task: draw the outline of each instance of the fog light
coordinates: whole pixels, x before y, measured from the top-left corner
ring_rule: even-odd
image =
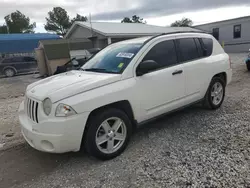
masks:
[[[41,145],[42,149],[49,152],[54,150],[54,147],[52,143],[46,140],[42,140],[44,141],[41,141]]]

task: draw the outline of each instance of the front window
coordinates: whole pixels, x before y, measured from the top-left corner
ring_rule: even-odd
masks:
[[[128,43],[126,44],[117,44],[109,46],[104,49],[98,53],[90,59],[88,61],[81,69],[85,71],[101,72],[106,73],[110,73],[121,74],[129,64],[141,48],[142,47],[142,43]]]

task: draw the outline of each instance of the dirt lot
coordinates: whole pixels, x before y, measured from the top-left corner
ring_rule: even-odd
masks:
[[[22,101],[25,87],[30,83],[36,80],[33,75],[21,76],[9,79],[0,79],[0,150],[0,187],[6,188],[11,187],[32,187],[36,188],[61,187],[91,187],[95,188],[108,187],[188,187],[250,187],[250,75],[243,62],[246,54],[230,54],[233,62],[233,81],[228,87],[224,104],[218,111],[207,110],[198,105],[167,116],[147,125],[136,132],[128,148],[122,155],[111,161],[102,162],[80,153],[71,153],[60,155],[43,153],[33,149],[26,144],[20,134],[17,116],[18,105]]]

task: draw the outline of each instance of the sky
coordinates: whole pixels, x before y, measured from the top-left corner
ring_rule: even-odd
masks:
[[[37,24],[36,32],[45,32],[44,27],[45,21],[48,11],[52,10],[53,7],[59,6],[66,9],[72,19],[77,13],[89,17],[90,13],[92,21],[109,21],[120,22],[125,17],[130,17],[135,14],[145,19],[148,24],[164,26],[170,25],[171,23],[184,17],[190,18],[194,23],[194,25],[229,19],[244,16],[250,16],[250,0],[0,0],[0,25],[4,24],[4,17],[12,12],[18,10],[30,18],[32,22],[36,22]]]

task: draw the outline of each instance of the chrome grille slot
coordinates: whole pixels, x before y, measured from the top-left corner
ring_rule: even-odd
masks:
[[[38,102],[35,101],[29,98],[27,98],[26,101],[26,112],[28,117],[35,122],[38,123],[38,104],[39,106]]]

